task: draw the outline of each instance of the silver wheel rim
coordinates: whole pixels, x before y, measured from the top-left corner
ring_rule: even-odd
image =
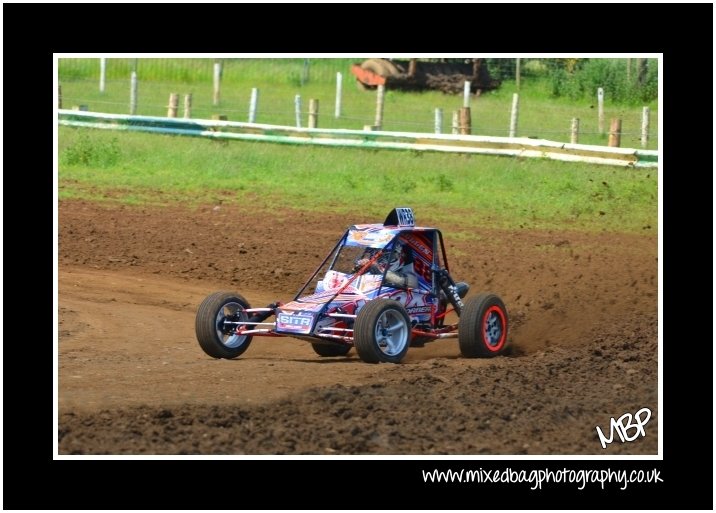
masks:
[[[242,306],[238,303],[234,302],[230,302],[223,305],[217,313],[215,325],[217,337],[225,347],[234,349],[241,346],[246,340],[248,336],[244,335],[229,334],[225,333],[224,326],[224,321],[229,317],[235,316],[238,312],[241,321],[246,321],[248,318]]]
[[[379,317],[375,327],[375,340],[382,353],[388,356],[396,356],[406,347],[408,340],[409,330],[404,318],[397,310],[386,310]]]

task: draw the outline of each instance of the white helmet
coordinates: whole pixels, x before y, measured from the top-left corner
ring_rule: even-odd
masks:
[[[379,259],[381,267],[390,271],[396,271],[403,267],[406,263],[406,251],[404,246],[401,242],[396,240],[392,251],[386,253]]]

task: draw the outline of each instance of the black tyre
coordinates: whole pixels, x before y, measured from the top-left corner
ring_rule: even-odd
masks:
[[[232,321],[248,321],[248,314],[244,311],[250,307],[248,301],[239,294],[231,292],[217,292],[205,298],[198,309],[195,324],[196,337],[201,347],[206,354],[214,358],[233,359],[244,353],[249,346],[252,339],[250,335],[238,335],[234,333],[236,326],[231,324]]]
[[[411,337],[411,322],[406,310],[401,304],[393,300],[377,299],[367,303],[358,313],[354,326],[354,345],[359,356],[364,362],[371,363],[385,362],[398,363],[402,360],[408,349]]]
[[[313,350],[320,356],[325,357],[337,357],[344,356],[348,354],[351,348],[350,346],[346,346],[340,345],[312,343]]]
[[[490,293],[483,293],[467,299],[459,319],[459,346],[463,356],[472,358],[477,357],[492,357],[505,354],[509,346],[507,338],[508,332],[508,316],[504,303],[497,295]]]

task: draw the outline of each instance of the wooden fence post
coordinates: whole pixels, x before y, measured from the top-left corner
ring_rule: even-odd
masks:
[[[99,91],[101,94],[105,94],[106,78],[106,58],[100,58],[100,70]]]
[[[598,107],[598,130],[600,135],[604,133],[604,92],[603,88],[599,87],[597,91]]]
[[[294,103],[295,109],[295,118],[296,126],[297,128],[301,128],[301,96],[297,94],[298,95],[295,95]]]
[[[384,105],[384,98],[385,88],[382,84],[377,86],[376,114],[374,126],[377,126],[376,130],[382,130],[383,117]]]
[[[648,106],[644,106],[642,112],[641,135],[641,144],[642,148],[647,148],[648,144],[650,123],[650,110]]]
[[[455,135],[459,133],[459,111],[453,111],[452,116],[452,134]]]
[[[168,118],[176,118],[178,109],[178,101],[179,95],[176,93],[170,93],[169,100],[167,115]]]
[[[612,118],[611,120],[608,141],[608,146],[613,147],[620,147],[621,129],[621,119],[617,118]]]
[[[317,99],[310,99],[309,102],[308,125],[308,128],[318,128],[318,122],[319,100]]]
[[[468,108],[470,107],[470,94],[471,82],[469,81],[465,81],[464,83],[463,100],[463,107]]]
[[[337,71],[336,76],[336,89],[335,112],[335,117],[336,119],[340,118],[341,114],[342,100],[342,73]]]
[[[521,73],[521,62],[520,58],[516,58],[515,69],[515,79],[516,91],[518,92],[520,91]]]
[[[183,118],[187,119],[191,118],[192,100],[192,93],[189,93],[184,96],[184,113]]]
[[[460,134],[465,135],[471,135],[471,116],[470,107],[462,107],[460,110]]]
[[[220,61],[215,61],[213,68],[213,106],[218,106],[220,101],[220,92],[221,70],[222,66]]]
[[[252,88],[251,93],[249,109],[248,122],[251,123],[256,123],[256,117],[258,98],[258,88]]]
[[[137,75],[136,71],[132,71],[131,75],[130,84],[130,102],[129,115],[136,115],[137,109],[138,83]]]
[[[516,137],[518,121],[519,109],[519,94],[513,93],[513,98],[510,121],[509,137]]]
[[[579,118],[572,118],[571,125],[570,139],[570,143],[574,144],[578,144],[579,134]]]
[[[443,110],[440,108],[436,108],[435,111],[434,130],[436,134],[440,134],[442,132],[443,114]]]

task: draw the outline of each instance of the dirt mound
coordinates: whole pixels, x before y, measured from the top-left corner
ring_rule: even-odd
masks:
[[[608,428],[608,419],[634,409],[634,405],[657,404],[656,321],[655,317],[615,331],[596,335],[587,346],[575,351],[557,348],[536,353],[530,358],[501,358],[477,368],[434,359],[417,365],[385,369],[391,374],[389,382],[355,386],[335,385],[311,389],[264,406],[180,406],[172,408],[142,407],[81,415],[69,413],[60,416],[60,452],[70,454],[535,454],[656,454],[658,426],[656,420],[648,422],[648,436],[631,445],[613,444],[604,452],[599,444],[595,427]]]
[[[455,341],[441,341],[410,350],[403,365],[366,365],[351,352],[346,358],[319,358],[307,344],[291,339],[256,339],[245,355],[237,361],[212,360],[202,353],[193,337],[193,318],[200,299],[214,290],[236,288],[255,305],[290,298],[348,225],[344,219],[287,211],[269,217],[225,206],[196,209],[107,206],[75,201],[60,203],[60,454],[657,454],[657,288],[656,236],[601,234],[482,230],[469,240],[450,238],[461,226],[443,226],[452,275],[471,284],[471,293],[492,290],[503,297],[510,313],[514,356],[487,360],[461,359]],[[614,443],[603,451],[594,427],[608,428],[609,419],[644,407],[653,411],[645,437],[629,444]]]

